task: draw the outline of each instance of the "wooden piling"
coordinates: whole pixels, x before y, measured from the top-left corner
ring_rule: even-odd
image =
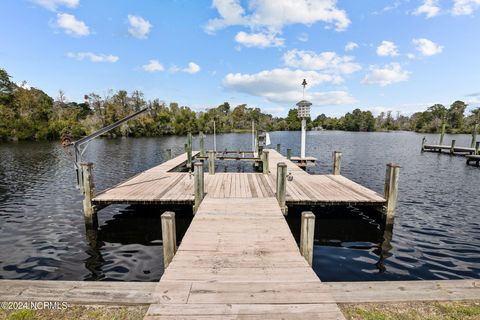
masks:
[[[93,226],[97,224],[96,221],[97,217],[96,216],[95,208],[92,204],[92,200],[94,196],[95,190],[95,186],[94,186],[92,170],[93,170],[93,163],[88,162],[86,163],[81,163],[82,174],[83,192],[84,194],[83,205],[85,221],[87,227]]]
[[[287,166],[285,163],[281,162],[277,164],[277,169],[276,190],[276,194],[277,200],[282,211],[284,215],[287,215],[286,196],[287,173]]]
[[[199,142],[200,152],[200,156],[204,157],[206,155],[205,152],[205,136],[202,131],[201,133],[200,131],[199,136]]]
[[[456,140],[452,140],[451,144],[450,153],[450,154],[454,154],[455,148]]]
[[[292,155],[292,149],[288,148],[287,151],[287,159],[290,160]]]
[[[300,246],[300,252],[302,256],[306,259],[310,266],[312,266],[313,260],[314,237],[315,223],[315,215],[311,211],[302,212],[301,219],[301,223]]]
[[[161,216],[162,238],[163,247],[163,251],[164,269],[168,267],[173,258],[175,254],[177,249],[176,242],[176,235],[175,216],[175,212],[165,211]]]
[[[480,155],[480,141],[477,141],[475,147],[475,155]]]
[[[439,145],[442,145],[443,143],[445,132],[446,128],[446,124],[442,124],[442,127],[440,137]]]
[[[386,225],[393,224],[395,214],[395,210],[397,205],[398,191],[398,185],[400,166],[392,163],[387,164],[386,173],[384,195],[386,202],[385,212],[386,214]]]
[[[478,124],[475,124],[472,133],[471,148],[474,148],[475,147],[477,140],[476,142],[478,129]]]
[[[210,175],[214,175],[215,173],[215,151],[211,150],[209,150],[208,153],[208,163],[209,173]]]
[[[269,152],[268,150],[264,150],[262,153],[262,165],[264,175],[269,173]]]
[[[279,154],[281,149],[281,144],[277,144],[276,146],[276,150]]]
[[[192,169],[192,135],[190,131],[187,135],[187,151],[186,149],[187,155],[187,168]]]
[[[194,213],[197,211],[204,197],[204,179],[203,162],[196,162],[194,165],[194,195],[195,193],[194,199],[195,203],[194,204]]]
[[[334,159],[333,168],[333,175],[340,175],[341,169],[341,165],[342,153],[338,151],[334,151],[333,154],[333,161]]]
[[[426,137],[424,137],[422,138],[421,151],[424,152],[425,150]]]
[[[172,159],[172,150],[170,149],[166,149],[166,159],[167,161]]]

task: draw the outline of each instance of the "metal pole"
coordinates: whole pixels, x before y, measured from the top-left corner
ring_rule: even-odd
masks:
[[[302,159],[305,158],[306,139],[306,119],[304,118],[302,118],[301,123],[301,157]]]

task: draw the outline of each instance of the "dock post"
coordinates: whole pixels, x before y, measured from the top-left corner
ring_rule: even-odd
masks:
[[[301,219],[301,223],[300,246],[300,252],[302,256],[306,259],[310,266],[312,266],[313,258],[314,237],[315,221],[315,215],[311,211],[302,212]]]
[[[268,150],[264,150],[262,153],[262,162],[263,172],[264,174],[268,174],[269,172],[269,152]]]
[[[445,133],[446,125],[447,124],[442,124],[442,127],[440,137],[439,145],[442,145],[443,143]]]
[[[276,146],[276,150],[279,154],[281,149],[281,144],[278,143]]]
[[[450,153],[451,154],[453,155],[454,153],[455,148],[456,140],[452,140],[451,144]]]
[[[81,163],[82,172],[83,190],[84,196],[83,205],[85,221],[87,227],[97,226],[97,218],[95,208],[92,204],[92,200],[94,196],[95,189],[93,179],[92,171],[93,167],[93,163],[90,162],[86,163]]]
[[[475,155],[480,155],[480,141],[477,141],[475,147]]]
[[[334,163],[333,166],[333,175],[340,175],[341,169],[341,165],[342,153],[338,151],[334,151],[333,154]]]
[[[195,214],[202,201],[204,197],[204,179],[203,162],[196,162],[194,165],[194,191],[195,195],[194,214]]]
[[[422,138],[421,151],[424,152],[425,150],[426,137],[424,137]]]
[[[277,169],[276,190],[276,194],[277,200],[282,211],[284,215],[287,215],[286,196],[287,171],[287,166],[285,163],[281,162],[277,164]]]
[[[292,153],[292,149],[288,148],[287,151],[287,159],[290,160],[291,158]]]
[[[167,161],[172,159],[172,149],[166,149],[166,159]]]
[[[388,225],[393,224],[397,202],[398,194],[398,185],[400,166],[392,163],[388,164],[387,165],[385,183],[384,195],[386,200],[386,205],[385,209],[386,213],[386,224]]]
[[[199,136],[200,140],[199,142],[200,152],[200,156],[204,157],[206,155],[205,152],[205,146],[204,142],[205,136],[202,131],[201,133],[200,131]]]
[[[187,168],[192,169],[192,135],[190,131],[187,135]]]
[[[209,173],[210,175],[214,175],[215,173],[215,151],[211,150],[209,150],[208,153],[208,163]]]
[[[478,124],[475,124],[472,133],[471,148],[474,148],[476,143],[477,134],[478,128]]]
[[[176,242],[176,235],[175,216],[175,212],[165,211],[161,216],[161,221],[163,250],[164,270],[168,267],[172,260],[175,254],[177,249]]]

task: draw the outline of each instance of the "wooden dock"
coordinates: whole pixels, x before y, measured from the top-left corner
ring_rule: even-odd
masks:
[[[322,205],[373,205],[380,206],[384,205],[386,200],[381,195],[358,184],[340,175],[313,175],[309,174],[274,150],[268,150],[270,174],[256,173],[217,173],[213,175],[205,174],[205,192],[216,197],[229,198],[233,197],[248,198],[267,198],[275,196],[276,176],[276,168],[278,163],[282,162],[286,164],[288,173],[294,178],[287,183],[286,201],[287,205]],[[92,200],[92,204],[102,206],[113,204],[194,204],[194,179],[192,174],[183,172],[170,172],[186,161],[186,153],[175,158],[143,172],[116,186],[96,194]],[[195,156],[199,152],[194,152]]]
[[[239,318],[258,319],[336,319],[344,319],[338,307],[320,287],[320,280],[302,256],[285,220],[276,198],[272,197],[254,198],[232,197],[227,202],[223,196],[216,198],[214,194],[207,195],[202,202],[173,259],[164,273],[155,291],[156,294],[166,296],[161,303],[151,305],[144,319],[235,319]]]
[[[265,319],[345,319],[338,307],[322,287],[319,279],[311,267],[313,248],[315,217],[312,213],[302,214],[302,230],[300,251],[284,217],[289,205],[371,205],[386,208],[387,216],[395,206],[396,196],[389,201],[379,194],[340,175],[338,162],[333,175],[312,175],[306,172],[274,150],[264,150],[261,156],[262,173],[214,173],[213,162],[209,163],[209,173],[204,173],[203,163],[196,163],[194,173],[178,172],[177,168],[199,153],[184,154],[146,171],[114,187],[91,196],[91,206],[100,208],[113,203],[135,204],[188,204],[194,206],[195,215],[177,251],[176,246],[174,213],[165,213],[162,217],[162,231],[165,271],[155,291],[156,296],[162,297],[159,302],[151,305],[145,319]],[[387,186],[396,193],[396,183],[398,176],[398,166],[387,165]],[[88,170],[86,181],[91,181]],[[208,162],[213,155],[209,152]]]

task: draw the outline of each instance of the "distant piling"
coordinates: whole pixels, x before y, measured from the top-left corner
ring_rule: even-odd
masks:
[[[166,159],[167,161],[172,159],[172,149],[166,149]]]
[[[215,173],[215,151],[211,150],[209,150],[208,153],[208,163],[209,173],[210,175],[214,175]]]
[[[195,193],[194,199],[195,203],[194,204],[194,212],[195,214],[204,197],[204,179],[203,162],[196,162],[194,165],[194,195]]]
[[[200,131],[199,136],[199,142],[200,152],[200,156],[205,157],[206,153],[205,152],[205,136],[202,131],[201,133]]]
[[[302,256],[306,259],[310,266],[312,266],[313,260],[314,237],[315,223],[315,215],[311,211],[302,212],[301,219],[301,223],[300,246],[300,252]]]
[[[480,155],[480,141],[477,141],[475,145],[475,155]]]
[[[288,148],[287,151],[287,159],[290,160],[291,160],[292,153],[292,149]]]
[[[443,145],[443,142],[446,128],[446,124],[442,124],[442,127],[440,137],[439,145]]]
[[[279,154],[281,149],[281,145],[279,142],[276,146],[276,150]]]
[[[455,152],[455,148],[456,140],[452,140],[450,150],[450,154],[452,154],[452,156]]]
[[[190,131],[187,135],[187,151],[186,149],[187,155],[187,168],[192,169],[192,135]]]
[[[162,240],[163,253],[164,269],[168,267],[172,260],[177,250],[176,241],[176,233],[175,216],[175,212],[165,211],[161,216]]]
[[[471,148],[474,148],[476,144],[477,140],[478,124],[475,124],[472,133]]]
[[[333,161],[334,159],[333,168],[333,175],[340,175],[341,169],[342,152],[336,151],[334,151],[333,154]]]
[[[421,151],[424,152],[425,150],[426,137],[424,137],[422,138]]]
[[[400,166],[396,164],[391,163],[387,164],[385,182],[384,194],[386,201],[386,205],[385,209],[386,213],[386,225],[393,224],[395,214],[395,210],[397,205],[398,193],[398,182],[399,178]]]
[[[264,174],[268,174],[270,172],[269,169],[269,151],[267,150],[263,150],[262,155],[262,164],[263,172]]]

